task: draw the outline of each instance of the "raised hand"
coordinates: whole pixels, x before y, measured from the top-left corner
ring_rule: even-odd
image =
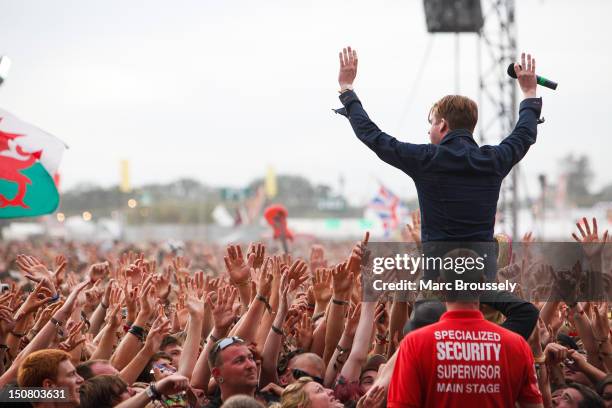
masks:
[[[14,288],[10,288],[10,290],[0,295],[0,305],[9,307],[10,309],[13,300],[16,295],[14,291]]]
[[[361,309],[361,303],[355,305],[357,306],[352,305],[348,315],[348,319],[345,326],[345,332],[349,337],[354,338],[358,324],[360,319]]]
[[[388,332],[389,322],[389,317],[384,303],[381,302],[377,305],[375,313],[375,319],[377,336],[387,336]]]
[[[370,232],[366,231],[363,241],[357,243],[353,248],[350,256],[349,257],[347,266],[350,272],[352,272],[354,276],[358,276],[361,271],[361,266],[368,262],[369,252],[366,248],[369,240],[369,233]]]
[[[257,293],[267,299],[269,299],[272,287],[273,278],[272,269],[272,258],[267,258],[264,265],[263,264],[263,269],[260,270],[259,275],[258,288]]]
[[[108,308],[106,314],[105,318],[105,322],[111,330],[116,331],[122,324],[123,320],[120,311],[121,307],[121,303],[118,303]]]
[[[138,298],[138,303],[140,308],[139,315],[139,319],[142,314],[142,318],[147,322],[148,322],[154,312],[155,300],[155,288],[152,282],[151,276],[144,282],[141,294]]]
[[[86,340],[82,333],[82,329],[85,323],[86,322],[80,322],[75,324],[69,329],[69,333],[65,341],[59,344],[58,347],[60,349],[69,352],[73,350],[77,347],[84,343]]]
[[[61,308],[55,312],[53,317],[58,321],[63,322],[71,315],[73,310],[76,305],[78,298],[84,289],[92,283],[89,279],[74,286],[71,292],[64,303]]]
[[[53,276],[55,280],[55,282],[54,282],[56,286],[60,286],[63,282],[64,277],[64,273],[66,269],[67,264],[67,260],[65,256],[61,254],[55,257],[55,271],[53,272]]]
[[[201,271],[198,273],[196,273],[196,279],[194,279],[194,283],[191,288],[187,291],[186,304],[187,309],[189,314],[192,318],[204,319],[205,309],[204,291],[203,272]]]
[[[137,263],[132,264],[128,266],[125,270],[126,280],[131,280],[133,284],[139,284],[143,280],[143,276],[145,271],[143,265],[137,261]]]
[[[383,406],[385,396],[386,392],[384,386],[376,385],[369,389],[367,393],[361,397],[357,403],[356,408],[378,408]]]
[[[358,59],[356,50],[352,50],[350,46],[343,49],[339,54],[340,67],[338,79],[339,84],[342,89],[347,87],[351,87],[356,77],[357,71]]]
[[[552,290],[557,299],[565,301],[567,303],[574,303],[578,297],[581,283],[583,276],[582,268],[580,263],[576,262],[570,271],[554,271],[552,272],[553,280]],[[552,271],[552,267],[548,270]]]
[[[406,227],[402,234],[405,241],[409,243],[414,243],[420,246],[421,240],[421,223],[420,210],[416,210],[411,213],[411,223],[406,224]]]
[[[580,222],[576,223],[576,225],[580,233],[580,238],[574,233],[572,233],[572,237],[578,242],[582,243],[585,254],[589,257],[600,255],[605,243],[608,239],[608,230],[605,231],[602,238],[599,238],[597,221],[595,217],[592,218],[593,229],[590,227],[587,219],[583,216],[582,221],[584,225],[584,230]]]
[[[522,276],[526,268],[526,260],[524,259],[522,260],[520,266],[516,261],[516,255],[514,252],[511,256],[510,262],[507,267],[500,268],[498,272],[499,276],[505,279],[510,279],[511,281],[515,281],[522,282]]]
[[[132,324],[137,314],[138,307],[137,302],[138,302],[140,287],[136,286],[137,287],[132,288],[131,280],[125,280],[123,288],[123,297],[125,301],[126,305],[128,320]]]
[[[258,269],[262,267],[265,257],[265,245],[261,243],[251,243],[247,252],[247,260],[251,254],[254,254],[254,258],[252,268]]]
[[[97,280],[95,284],[89,289],[84,292],[87,304],[93,307],[99,303],[103,296],[103,291],[101,287],[102,280]]]
[[[188,378],[184,376],[177,374],[173,374],[166,377],[155,383],[156,388],[159,393],[163,395],[174,395],[186,390],[190,387]]]
[[[35,322],[31,330],[34,333],[38,333],[50,319],[56,311],[63,306],[64,302],[65,301],[61,300],[48,306],[43,309],[39,309],[36,316],[34,320]]]
[[[338,298],[342,297],[343,298],[349,295],[351,290],[354,277],[353,273],[349,271],[347,263],[342,263],[335,266],[332,272],[332,283],[333,293],[334,297]]]
[[[295,260],[291,266],[288,271],[288,277],[290,281],[294,281],[296,285],[291,286],[291,290],[293,290],[304,282],[309,278],[308,273],[308,268],[306,264],[303,260]]]
[[[190,262],[188,261],[184,258],[180,256],[177,256],[177,257],[173,259],[172,263],[178,278],[185,278],[185,277],[190,275],[189,269],[190,267]]]
[[[146,261],[148,260],[143,260],[142,263],[144,270],[147,275],[152,275],[156,274],[157,270],[157,262],[154,260]]]
[[[155,279],[156,289],[158,294],[161,300],[166,300],[171,292],[171,284],[170,282],[172,274],[170,265],[169,267],[163,268],[162,272],[156,275],[156,281]]]
[[[203,270],[200,270],[195,273],[194,278],[191,283],[192,283],[192,289],[195,290],[196,294],[198,298],[202,298],[206,292],[206,288],[209,278],[207,275],[205,278]]]
[[[288,310],[290,302],[288,298],[291,284],[294,281],[290,281],[287,271],[281,275],[279,287],[279,306],[278,313],[281,314],[285,313]]]
[[[592,365],[587,361],[586,356],[583,355],[576,350],[572,349],[567,349],[567,359],[570,360],[565,362],[568,366],[571,369],[584,372]]]
[[[205,295],[208,295],[208,293],[215,292],[219,289],[222,283],[221,279],[219,278],[211,278],[207,276],[205,279],[204,285],[204,289]]]
[[[158,311],[158,315],[153,324],[147,336],[144,346],[145,349],[152,353],[159,351],[163,339],[170,331],[171,325],[171,321],[164,315],[162,306]]]
[[[245,262],[240,245],[229,245],[227,248],[227,254],[224,258],[226,268],[232,284],[237,285],[242,285],[248,282],[250,278],[250,269],[255,261],[255,254],[251,252],[248,259],[248,263]]]
[[[215,328],[221,332],[226,332],[234,321],[236,314],[233,309],[233,305],[237,295],[236,289],[230,286],[224,286],[217,291],[216,296],[216,302],[213,302],[213,292],[209,293],[206,301],[211,309]]]
[[[18,320],[34,312],[39,308],[50,301],[52,299],[52,295],[49,289],[44,286],[43,280],[41,280],[27,298],[25,302],[23,303],[15,316],[15,320]]]
[[[90,276],[92,280],[104,279],[105,278],[110,277],[110,267],[108,261],[105,261],[100,263],[96,263],[90,266],[89,272],[89,276]]]
[[[609,341],[610,335],[610,325],[608,317],[608,302],[599,302],[594,309],[594,318],[592,322],[592,326],[594,335],[597,342],[605,342]]]
[[[31,256],[23,255],[18,255],[16,261],[17,265],[24,274],[26,278],[33,281],[37,283],[46,278],[51,282],[55,281],[53,275],[42,262],[35,257]]]
[[[567,356],[567,348],[559,344],[553,342],[548,344],[545,348],[544,352],[546,359],[546,364],[552,366],[560,363],[564,361]]]
[[[525,57],[525,53],[521,53],[521,64],[515,63],[514,68],[519,84],[525,98],[532,98],[536,97],[536,93],[537,81],[535,72],[536,62],[535,58],[532,58],[531,54],[527,54],[527,60]]]
[[[11,307],[11,302],[14,295],[12,292],[8,292],[1,296],[0,297],[0,340],[4,341],[6,340],[6,336],[10,331],[14,329],[15,325],[15,318],[13,317],[14,313]]]
[[[296,327],[296,339],[298,347],[304,350],[309,350],[312,343],[313,337],[313,323],[311,319],[307,313],[302,313],[301,317],[298,319]]]
[[[8,333],[14,329],[15,324],[15,320],[13,317],[13,311],[8,305],[0,303],[0,339],[4,342]]]
[[[315,298],[315,302],[325,306],[329,303],[332,295],[331,291],[332,273],[332,269],[323,268],[319,268],[315,270],[313,278],[313,286],[312,286]]]
[[[114,286],[116,281],[114,279],[110,279],[104,291],[101,301],[102,304],[105,308],[109,306],[110,297],[111,293],[111,290]]]
[[[325,258],[324,247],[321,245],[314,245],[311,247],[310,258],[310,266],[311,274],[314,275],[316,270],[320,268],[327,268],[327,262]]]

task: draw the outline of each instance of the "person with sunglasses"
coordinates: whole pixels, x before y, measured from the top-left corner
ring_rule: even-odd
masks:
[[[212,399],[204,408],[216,408],[221,406],[223,402],[235,395],[246,395],[254,398],[258,383],[257,368],[252,352],[249,349],[247,343],[242,339],[235,336],[220,339],[216,342],[211,351],[208,362],[211,369],[211,373],[219,387],[221,395],[220,399]]]
[[[302,377],[309,377],[319,384],[323,384],[325,372],[325,365],[322,358],[318,355],[314,353],[303,353],[293,356],[288,362],[286,371],[279,378],[281,386],[286,386],[293,383]]]

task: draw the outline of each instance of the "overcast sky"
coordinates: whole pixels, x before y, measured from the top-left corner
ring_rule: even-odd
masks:
[[[355,87],[370,116],[382,129],[402,140],[427,143],[427,114],[432,103],[444,95],[455,92],[452,35],[437,35],[432,41],[426,31],[423,4],[421,0],[317,0],[296,2],[283,0],[127,1],[66,1],[0,0],[0,55],[9,55],[13,63],[9,78],[0,89],[1,107],[63,139],[69,146],[61,166],[64,189],[85,181],[107,186],[119,182],[119,160],[130,160],[133,185],[192,176],[209,185],[243,185],[273,165],[278,173],[300,174],[336,187],[341,173],[346,180],[346,191],[353,202],[363,202],[374,194],[379,179],[405,199],[415,196],[414,184],[406,175],[381,162],[355,138],[347,121],[329,110],[337,106],[338,49],[349,44],[359,50],[359,70]],[[554,179],[560,158],[569,152],[588,154],[596,173],[595,188],[611,182],[612,55],[610,51],[612,0],[516,0],[519,50],[531,51],[537,58],[539,72],[560,83],[558,91],[542,91],[546,123],[540,127],[539,140],[522,163],[530,195],[537,193],[536,175],[544,172]],[[477,99],[476,39],[472,34],[461,37],[460,93]],[[429,43],[432,48],[419,83],[415,79]]]

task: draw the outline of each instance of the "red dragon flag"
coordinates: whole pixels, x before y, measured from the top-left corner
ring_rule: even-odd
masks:
[[[54,181],[62,156],[66,146],[62,141],[30,124],[24,122],[0,108],[0,218],[8,218],[36,216],[53,212],[59,205],[59,194]]]

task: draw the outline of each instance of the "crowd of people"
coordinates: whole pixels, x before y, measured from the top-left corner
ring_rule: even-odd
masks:
[[[418,406],[393,402],[393,396],[405,388],[425,388],[427,366],[435,357],[405,340],[459,313],[435,297],[407,300],[400,296],[384,296],[374,302],[363,299],[362,277],[368,238],[356,244],[320,243],[294,246],[290,254],[281,253],[275,243],[219,246],[193,242],[173,246],[149,243],[140,246],[123,243],[101,244],[54,241],[1,242],[0,246],[0,385],[4,390],[2,404],[12,404],[8,392],[40,388],[63,390],[63,395],[37,400],[30,394],[31,406],[123,407],[269,407],[296,408]],[[528,354],[505,356],[528,363],[531,370],[513,392],[520,403],[525,388],[547,407],[612,407],[612,345],[610,337],[610,315],[607,302],[576,302],[558,299],[531,302],[514,293],[500,291],[498,298],[479,301],[480,313],[492,324],[515,333],[512,342]],[[611,273],[604,244],[608,235],[599,233],[595,222],[581,221],[573,239],[590,246],[589,259]],[[497,279],[512,277],[520,283],[525,275],[514,271],[543,267],[536,255],[510,257],[500,244]],[[489,349],[438,348],[438,359],[468,352],[487,363],[498,351],[494,343]],[[419,217],[415,216],[403,235],[405,241],[420,244]],[[458,371],[437,371],[438,378],[461,378],[477,374],[460,365]],[[525,243],[535,240],[526,234]]]

